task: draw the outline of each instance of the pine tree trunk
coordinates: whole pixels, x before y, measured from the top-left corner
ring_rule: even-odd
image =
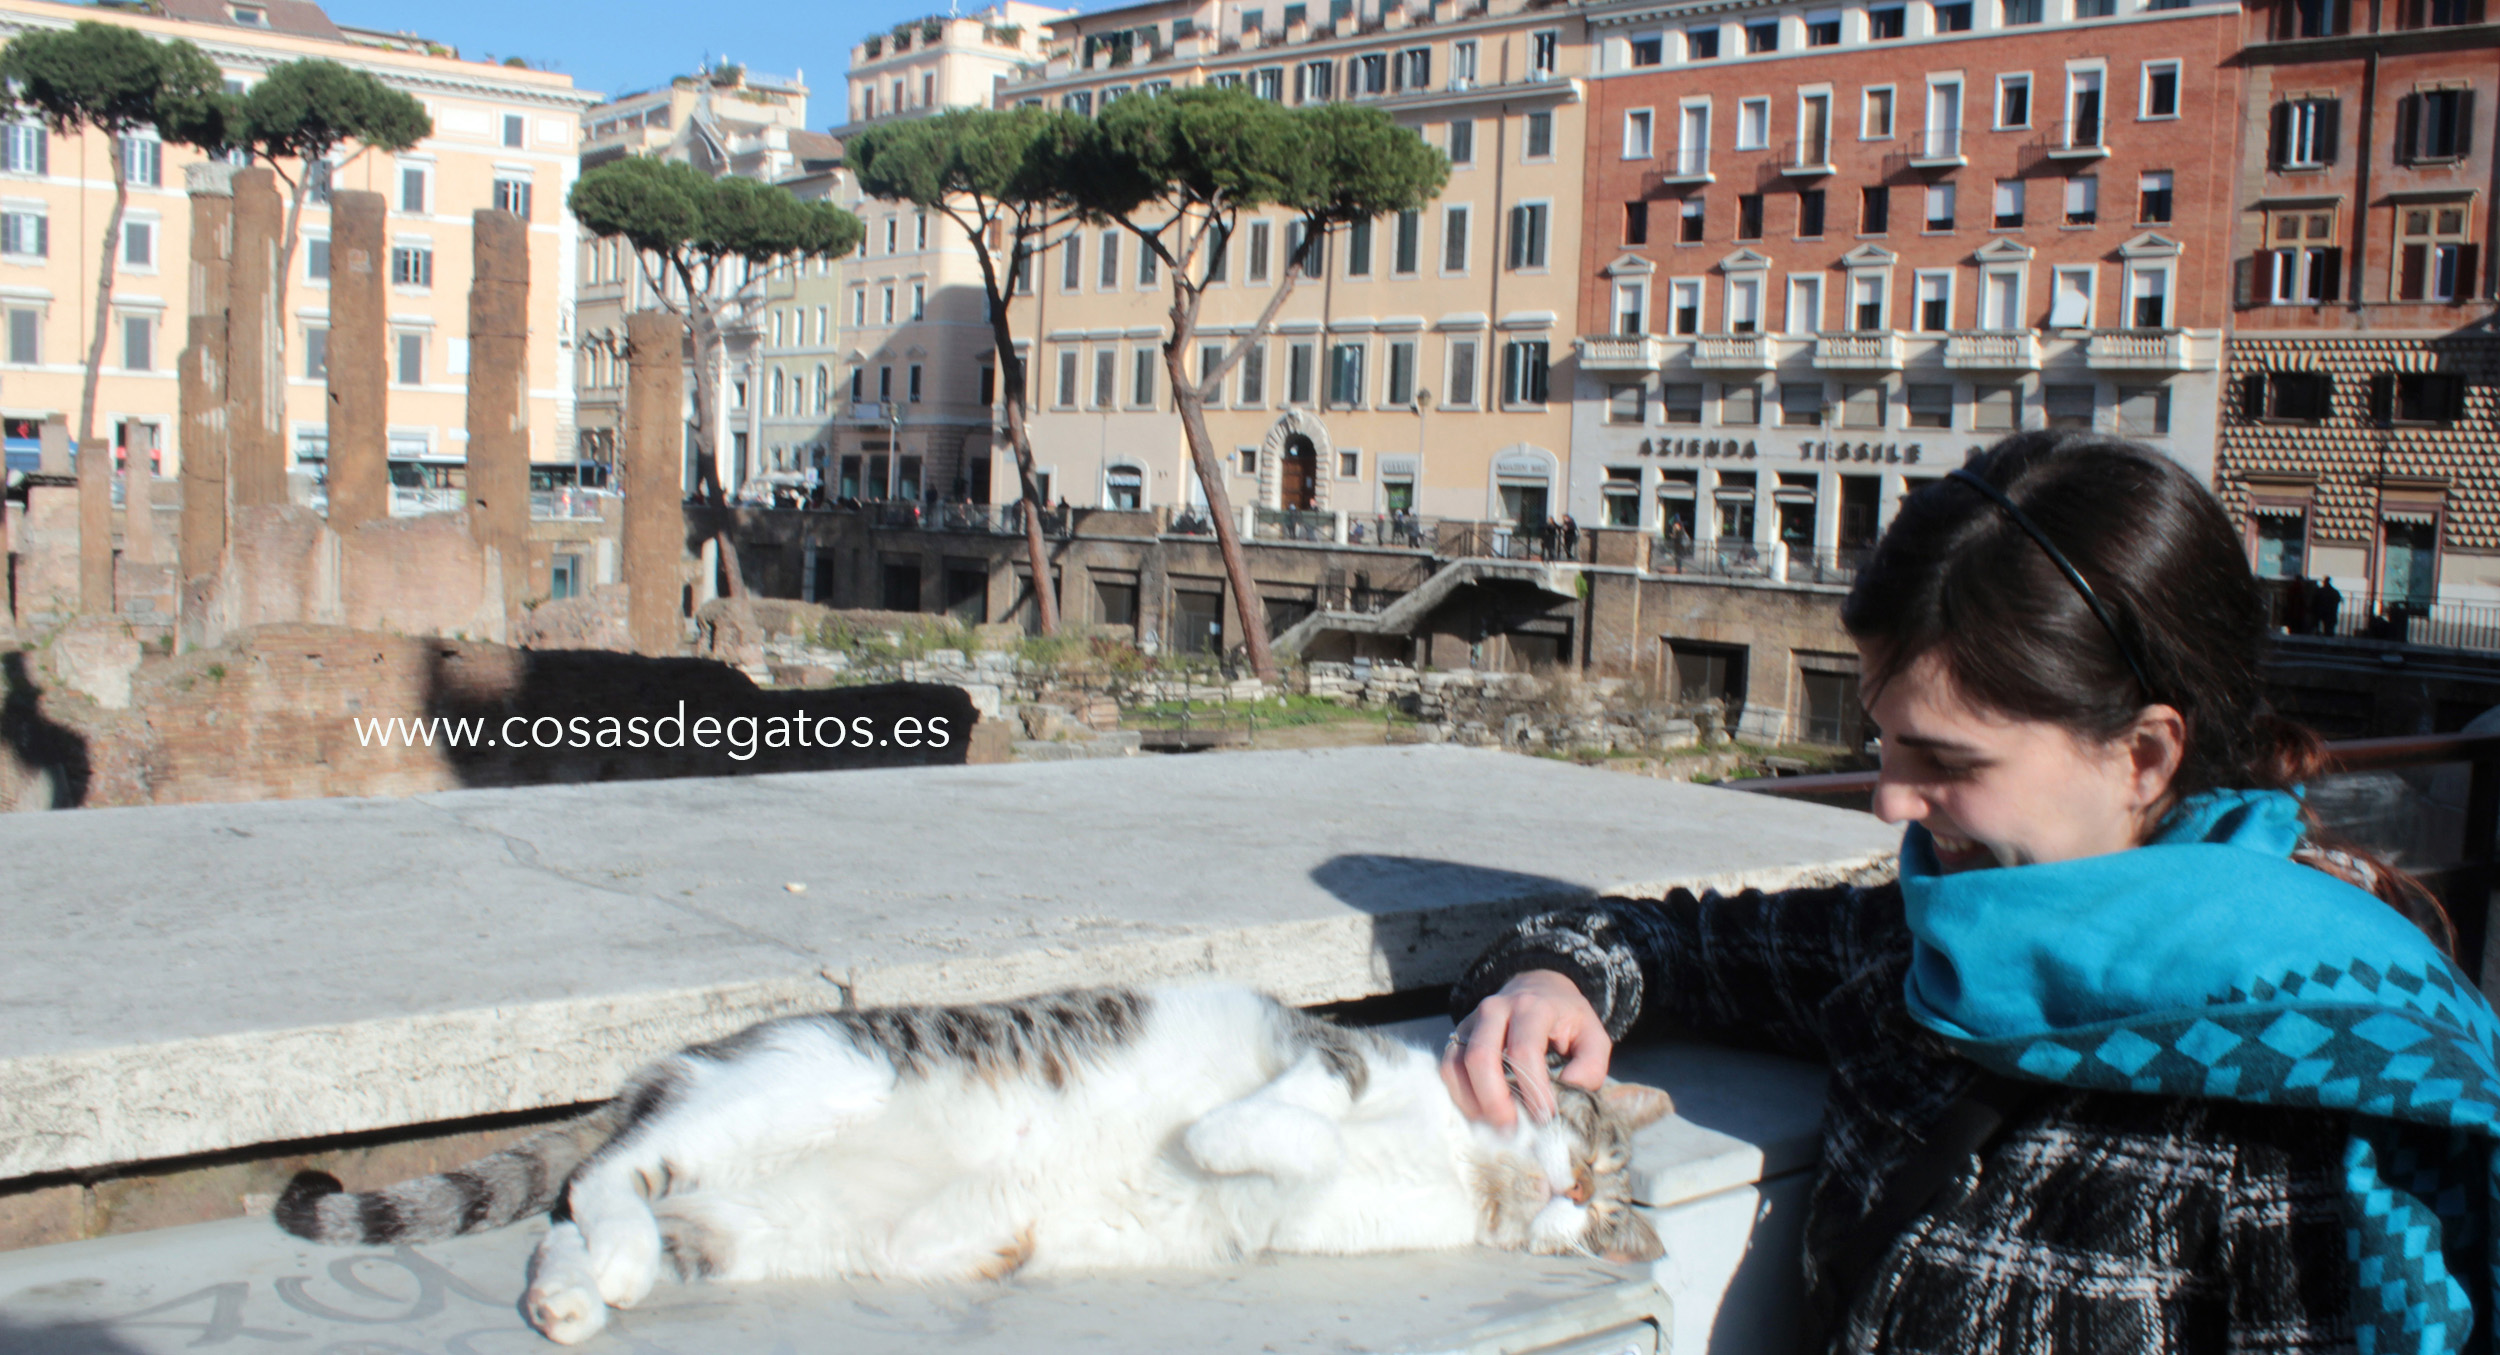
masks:
[[[1185,287],[1176,287],[1172,336],[1164,351],[1166,368],[1194,468],[1201,481],[1242,630],[1248,661],[1261,681],[1275,685],[1280,677],[1267,634],[1263,603],[1250,574],[1219,464],[1204,419],[1204,405],[1200,390],[1186,372],[1186,357],[1194,342],[1198,295]]]
[[[111,292],[128,198],[127,166],[120,136],[107,134],[115,191],[100,255],[93,324],[82,391],[77,436],[78,469],[81,482],[81,610],[84,614],[111,616],[117,609],[112,572],[109,495],[113,464],[111,448],[98,441],[94,424],[99,395],[101,367],[108,340]],[[88,488],[91,478],[100,479],[104,505],[100,515],[83,502],[97,491]],[[102,565],[96,566],[91,559],[99,550],[99,544],[86,539],[103,522]]]

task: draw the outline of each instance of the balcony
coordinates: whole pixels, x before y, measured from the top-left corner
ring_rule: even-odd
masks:
[[[1576,340],[1580,364],[1583,370],[1594,372],[1645,372],[1658,370],[1682,342],[1655,335],[1584,336]]]
[[[1907,161],[1909,167],[1919,169],[1938,169],[1965,166],[1968,160],[1963,148],[1963,131],[1959,126],[1923,130],[1911,135]]]
[[[1780,171],[1783,176],[1803,178],[1830,176],[1834,171],[1830,155],[1830,137],[1793,139],[1784,145],[1780,154]]]
[[[1777,353],[1770,335],[1759,333],[1724,333],[1696,335],[1691,361],[1694,368],[1706,370],[1761,371],[1776,365]]]
[[[1816,368],[1825,370],[1898,371],[1904,364],[1904,343],[1899,333],[1883,331],[1822,333],[1817,336],[1812,361]]]
[[[2148,371],[2174,373],[2191,370],[2193,366],[2191,347],[2186,331],[2173,329],[2096,330],[2086,342],[2086,360],[2091,369],[2108,371]]]
[[[2103,158],[2111,153],[2105,143],[2103,119],[2096,115],[2058,123],[2044,149],[2050,159],[2075,161]]]
[[[2025,329],[2006,331],[1967,331],[1950,333],[1945,340],[1943,361],[1947,369],[1989,371],[2037,371],[2042,361],[2038,331]]]
[[[1710,153],[1708,147],[1680,146],[1668,150],[1661,155],[1666,166],[1659,171],[1658,182],[1662,186],[1701,184],[1715,182],[1715,177],[1710,168]]]

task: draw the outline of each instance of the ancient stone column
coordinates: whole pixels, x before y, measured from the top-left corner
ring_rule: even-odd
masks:
[[[329,399],[327,428],[329,524],[342,536],[363,523],[389,516],[387,405],[386,197],[376,192],[340,190],[332,193],[327,378]]]
[[[278,348],[282,336],[274,286],[283,229],[283,204],[271,169],[241,169],[233,174],[233,251],[229,279],[228,450],[234,502],[238,506],[281,505],[288,502],[285,441],[282,435],[284,374]]]
[[[480,545],[499,551],[508,604],[516,604],[532,591],[527,569],[529,521],[528,472],[530,454],[526,403],[528,291],[528,236],[526,223],[513,213],[485,208],[474,213],[472,233],[474,268],[469,301],[469,370],[467,379],[468,501],[472,534]]]
[[[94,447],[80,446],[77,453],[79,546],[80,612],[85,615],[108,616],[115,614],[113,532],[111,490],[114,471],[113,451],[109,435],[99,433]]]
[[[156,437],[152,426],[133,422],[127,456],[123,557],[131,565],[153,566],[160,563],[161,551],[154,518],[154,475],[152,465],[156,450]]]
[[[179,359],[182,503],[177,588],[183,640],[194,647],[218,644],[223,638],[219,584],[227,542],[227,312],[232,242],[232,165],[206,160],[185,168],[191,215],[187,340]]]
[[[627,317],[629,360],[624,469],[623,577],[628,587],[629,634],[636,653],[665,657],[679,652],[682,634],[682,572],[685,532],[682,486],[684,447],[684,351],[686,327],[681,318],[663,311],[640,311]]]
[[[40,472],[47,475],[67,475],[74,472],[65,415],[55,414],[47,416],[39,430]]]

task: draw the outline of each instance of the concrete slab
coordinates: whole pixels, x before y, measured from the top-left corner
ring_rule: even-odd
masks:
[[[1312,1003],[1441,985],[1524,909],[1597,890],[1655,894],[1675,885],[1781,885],[1860,871],[1892,849],[1895,833],[1861,814],[1468,749],[1404,747],[488,790],[414,797],[94,811],[0,818],[0,967],[0,1179],[594,1100],[647,1058],[791,1009],[970,1000],[1078,984],[1218,973]]]
[[[1651,1268],[1473,1250],[1348,1258],[1276,1258],[1215,1272],[1179,1271],[931,1288],[855,1284],[665,1285],[583,1350],[758,1355],[838,1350],[848,1355],[910,1355],[937,1350],[983,1355],[1157,1355],[1176,1348],[1214,1352],[1445,1352],[1449,1355],[1508,1355],[1528,1351],[1607,1355],[1668,1350],[1754,1355],[1792,1322],[1797,1282],[1794,1227],[1754,1193],[1762,1163],[1810,1151],[1821,1100],[1821,1070],[1768,1056],[1683,1044],[1651,1044],[1625,1048],[1617,1072],[1667,1087],[1683,1109],[1641,1135],[1635,1154],[1668,1256]],[[544,1224],[419,1246],[332,1249],[294,1240],[265,1219],[245,1219],[0,1255],[0,1346],[15,1355],[157,1355],[217,1343],[332,1351],[512,1355],[551,1349],[518,1316],[524,1262]],[[1445,1021],[1402,1024],[1395,1033],[1431,1048],[1448,1030]]]

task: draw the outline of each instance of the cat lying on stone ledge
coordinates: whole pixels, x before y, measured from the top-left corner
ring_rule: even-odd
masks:
[[[358,1196],[317,1172],[298,1176],[275,1209],[282,1228],[321,1243],[391,1243],[482,1231],[555,1207],[558,1220],[534,1253],[524,1311],[555,1342],[581,1342],[649,1293],[662,1273],[737,1281],[845,1276],[942,1281],[1119,1268],[1216,1265],[1262,1252],[1354,1253],[1471,1245],[1637,1261],[1659,1256],[1659,1240],[1628,1200],[1631,1133],[1671,1109],[1665,1092],[1619,1083],[1593,1094],[1559,1086],[1556,1118],[1500,1132],[1465,1120],[1450,1101],[1432,1055],[1369,1032],[1338,1027],[1243,987],[1082,990],[993,1005],[873,1010],[777,1019],[653,1063],[592,1114],[457,1170]]]

